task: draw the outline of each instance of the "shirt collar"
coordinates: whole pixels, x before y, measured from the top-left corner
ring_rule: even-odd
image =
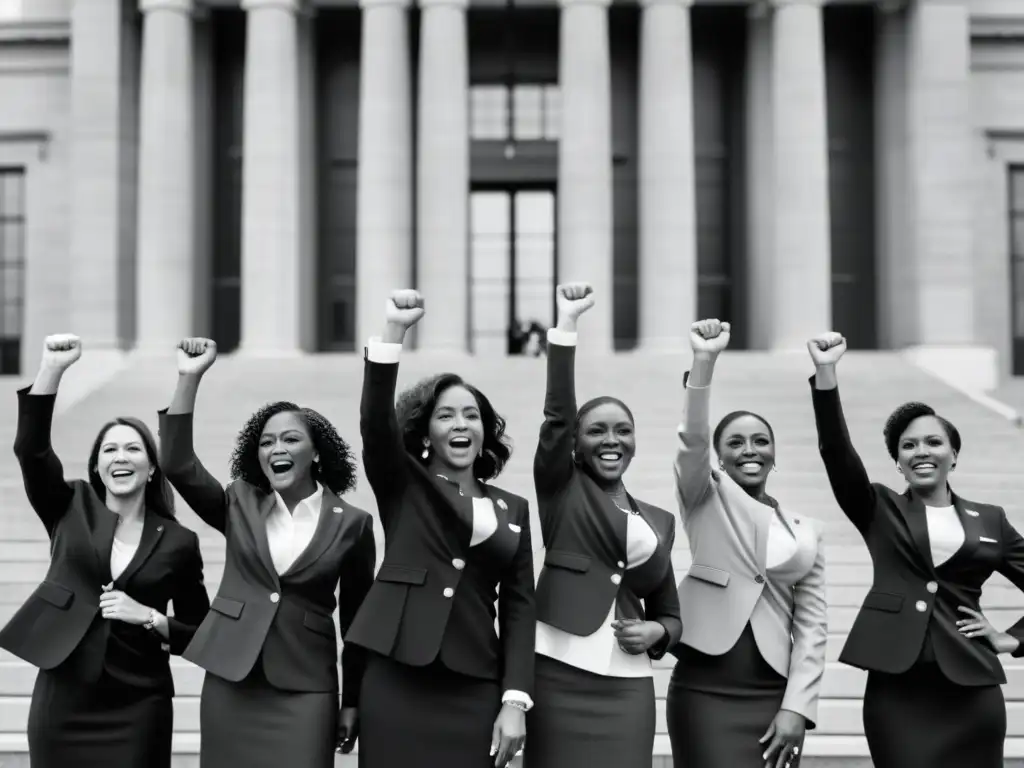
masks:
[[[311,516],[314,520],[318,519],[320,512],[324,490],[322,485],[316,481],[316,490],[309,496],[301,501],[296,507],[295,512],[299,513],[303,510]],[[274,490],[278,510],[288,516],[288,508],[280,494]]]

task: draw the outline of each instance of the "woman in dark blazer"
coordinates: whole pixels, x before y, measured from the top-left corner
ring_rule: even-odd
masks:
[[[349,447],[320,413],[284,401],[261,407],[242,428],[231,461],[232,482],[226,489],[202,466],[193,447],[193,413],[200,380],[216,359],[216,344],[204,338],[181,341],[178,356],[179,380],[169,409],[159,414],[165,473],[182,497],[203,520],[226,537],[226,557],[223,579],[210,611],[183,656],[207,670],[201,699],[201,768],[331,768],[336,747],[350,752],[357,734],[357,707],[363,669],[362,653],[346,643],[341,656],[342,677],[340,709],[338,700],[337,639],[333,617],[336,607],[343,637],[372,582],[376,553],[371,516],[337,497],[353,487],[355,474]]]
[[[761,415],[737,410],[723,416],[712,434],[709,415],[713,374],[719,354],[729,346],[730,324],[706,319],[691,326],[692,369],[684,378],[685,402],[674,469],[680,512],[692,555],[692,565],[679,587],[683,626],[682,641],[670,651],[678,658],[667,696],[667,721],[675,768],[733,768],[739,766],[797,767],[806,729],[814,728],[826,659],[827,627],[824,544],[817,521],[786,508],[767,493],[768,478],[775,466],[776,441],[772,427]]]
[[[45,579],[0,632],[0,646],[39,668],[28,718],[29,755],[33,768],[68,768],[72,766],[146,766],[170,768],[174,689],[168,654],[181,654],[209,609],[198,537],[174,520],[173,495],[159,467],[154,439],[142,421],[125,417],[108,422],[98,433],[88,459],[88,480],[65,481],[62,464],[51,447],[51,426],[56,395],[63,373],[81,357],[81,340],[69,334],[46,338],[41,365],[33,386],[18,391],[19,409],[14,451],[20,464],[29,501],[50,538],[50,565]],[[168,603],[173,604],[175,617],[167,617]]]
[[[361,705],[360,767],[370,768],[503,768],[522,746],[525,714],[532,702],[535,608],[531,541],[527,500],[491,485],[511,454],[503,421],[483,394],[453,373],[428,378],[404,393],[395,407],[398,362],[405,334],[423,315],[423,300],[415,290],[393,291],[388,304],[384,337],[368,342],[361,408],[365,471],[374,492],[385,533],[385,556],[376,580],[354,622],[346,640],[370,650]]]
[[[613,397],[595,397],[577,411],[574,372],[577,318],[594,304],[590,285],[572,284],[557,287],[558,324],[548,332],[547,382],[544,417],[534,464],[534,477],[546,555],[537,587],[537,640],[536,705],[527,720],[529,736],[523,757],[528,768],[591,768],[595,766],[651,767],[656,715],[651,659],[660,659],[681,636],[680,606],[670,557],[676,532],[673,514],[637,500],[627,492],[622,478],[635,452],[634,419],[626,405]]]
[[[1007,682],[998,655],[1024,656],[1024,619],[1005,632],[996,631],[979,611],[982,585],[996,571],[1024,590],[1024,538],[1011,526],[1002,507],[969,501],[956,495],[948,486],[948,475],[957,467],[962,437],[954,426],[923,403],[904,403],[889,417],[884,430],[886,448],[909,487],[903,493],[871,481],[850,439],[838,391],[836,365],[847,348],[844,338],[830,332],[807,342],[817,371],[810,381],[821,455],[838,504],[863,537],[874,563],[874,580],[855,621],[839,661],[869,671],[863,706],[864,727],[875,768],[935,768],[939,766],[1002,767],[1007,713],[1000,685]]]

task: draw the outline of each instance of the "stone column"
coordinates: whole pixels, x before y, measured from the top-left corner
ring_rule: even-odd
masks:
[[[196,299],[194,288],[195,264],[195,166],[194,162],[195,96],[192,4],[191,0],[142,0],[140,7],[143,13],[140,121],[138,237],[136,284],[137,318],[137,347],[163,349],[192,333]]]
[[[301,313],[314,310],[300,299],[305,295],[302,277],[305,273],[300,202],[302,167],[299,82],[300,0],[243,0],[242,7],[247,13],[246,60],[244,78],[242,256],[242,321],[240,349],[246,352],[276,353],[297,351],[303,347]]]
[[[818,329],[831,327],[831,265],[825,67],[821,0],[776,0],[772,28],[772,110],[774,169],[774,222],[772,284],[773,320],[768,341],[769,348],[798,348]]]
[[[639,347],[675,351],[687,342],[689,326],[697,317],[697,260],[691,28],[690,23],[690,0],[642,0],[639,99]]]
[[[561,0],[559,80],[562,95],[561,128],[558,165],[558,278],[560,282],[585,281],[593,284],[597,304],[583,319],[584,346],[588,351],[605,352],[613,350],[613,231],[609,30],[607,12],[609,0]]]
[[[468,47],[466,23],[466,0],[421,0],[417,154],[417,260],[418,286],[429,305],[429,318],[419,327],[418,346],[422,349],[464,352],[467,348],[468,330],[469,273],[468,250],[469,139],[468,128]]]
[[[917,0],[909,6],[907,21],[907,107],[908,214],[905,221],[909,238],[907,255],[914,265],[909,284],[902,287],[901,294],[914,294],[908,325],[914,336],[903,341],[929,346],[970,344],[975,340],[972,259],[975,179],[972,152],[973,123],[970,113],[970,25],[968,4],[960,0]]]
[[[362,0],[362,13],[357,200],[356,349],[371,335],[380,331],[386,297],[391,289],[412,287],[412,130],[409,39],[407,0]],[[432,315],[441,308],[441,302],[431,304]]]
[[[773,321],[775,309],[773,278],[774,228],[775,213],[774,154],[772,107],[772,17],[770,5],[762,0],[748,7],[748,35],[745,77],[746,118],[744,127],[746,143],[746,270],[749,287],[747,328],[750,348],[755,349],[771,348]]]

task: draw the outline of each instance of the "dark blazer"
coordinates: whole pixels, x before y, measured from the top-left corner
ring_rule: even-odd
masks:
[[[534,579],[527,500],[490,485],[483,486],[493,504],[499,527],[491,537],[471,549],[472,498],[461,495],[456,485],[434,476],[405,451],[393,404],[399,364],[366,362],[361,405],[361,430],[366,474],[375,494],[385,535],[385,556],[377,577],[351,629],[347,640],[410,666],[425,666],[438,659],[450,670],[478,678],[500,680],[504,689],[532,694],[535,639]],[[494,631],[497,617],[500,636]]]
[[[838,390],[817,390],[811,377],[811,387],[820,451],[837,502],[864,538],[874,564],[873,585],[860,610],[839,661],[859,668],[889,673],[904,673],[917,662],[926,648],[950,681],[967,687],[1000,684],[1007,682],[999,658],[983,640],[966,638],[957,631],[956,622],[965,616],[956,609],[961,605],[978,611],[983,583],[995,572],[1001,573],[1019,588],[1024,590],[1024,538],[1010,525],[1002,507],[968,501],[953,494],[953,502],[965,532],[965,543],[954,556],[936,568],[932,561],[924,503],[911,490],[901,493],[870,480],[850,440]],[[1007,631],[1023,643],[1013,656],[1024,656],[1024,619]]]
[[[146,512],[139,548],[123,573],[114,582],[114,587],[144,605],[166,614],[170,602],[176,616],[168,618],[169,641],[141,626],[103,619],[99,610],[101,586],[111,582],[110,559],[117,517],[85,480],[65,481],[62,464],[51,446],[51,428],[55,395],[28,395],[29,387],[18,391],[19,412],[14,451],[20,465],[29,502],[44,525],[50,540],[50,565],[45,579],[0,632],[0,646],[43,670],[65,669],[84,682],[96,682],[103,672],[127,684],[174,694],[168,654],[181,654],[209,609],[209,599],[203,581],[203,565],[197,535],[172,519]]]
[[[593,479],[573,461],[576,406],[574,366],[575,347],[549,343],[547,361],[547,386],[542,427],[533,467],[542,533],[546,550],[544,565],[537,586],[538,619],[573,635],[586,636],[595,632],[606,619],[613,601],[617,601],[626,617],[658,621],[668,630],[662,641],[648,651],[648,655],[658,660],[681,636],[680,605],[670,556],[675,537],[675,517],[667,511],[630,498],[635,508],[657,535],[659,544],[654,555],[641,566],[626,570],[626,543],[627,517]]]
[[[338,691],[337,640],[332,615],[336,607],[343,638],[372,581],[376,550],[370,514],[350,505],[325,488],[318,526],[308,547],[284,574],[277,574],[271,557],[265,520],[276,504],[276,496],[239,479],[224,489],[196,457],[193,446],[193,414],[170,414],[160,411],[161,452],[166,473],[172,484],[200,518],[226,536],[225,572],[210,611],[183,656],[219,677],[236,683],[247,677],[260,657],[267,680],[279,690],[309,692]],[[345,642],[342,653],[342,706],[357,706],[365,660],[363,653]]]

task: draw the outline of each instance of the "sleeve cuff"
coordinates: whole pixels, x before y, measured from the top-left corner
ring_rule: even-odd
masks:
[[[511,689],[504,692],[502,699],[502,704],[511,703],[520,705],[525,708],[524,712],[532,709],[534,703],[531,697],[524,692]]]
[[[552,328],[547,330],[547,342],[554,345],[572,347],[577,346],[578,333],[563,331],[556,328]]]
[[[374,363],[385,364],[396,364],[399,362],[403,345],[399,343],[390,343],[384,342],[378,337],[370,337],[366,348],[367,360]]]

